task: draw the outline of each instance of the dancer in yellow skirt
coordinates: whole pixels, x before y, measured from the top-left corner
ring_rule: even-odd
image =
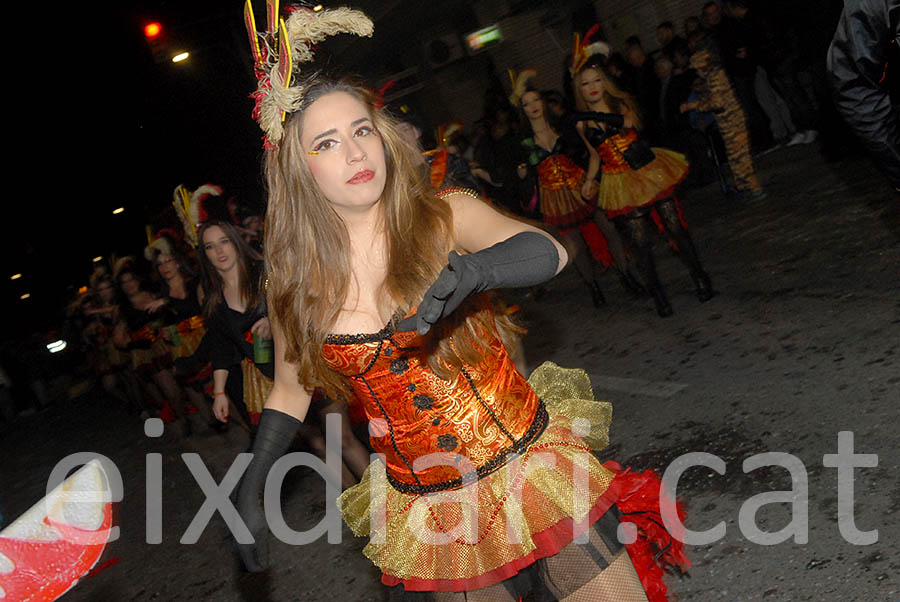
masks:
[[[654,300],[658,314],[663,317],[672,315],[673,311],[657,275],[652,251],[653,241],[653,219],[664,229],[689,269],[701,302],[707,301],[714,295],[709,278],[702,266],[680,211],[675,194],[676,186],[685,179],[689,166],[683,155],[663,148],[652,148],[638,135],[641,123],[634,99],[616,86],[603,70],[602,57],[590,54],[583,48],[574,55],[571,69],[576,102],[580,110],[595,113],[580,124],[582,132],[599,156],[601,177],[598,198],[599,205],[621,228]],[[587,176],[594,177],[598,174],[592,165]]]
[[[495,314],[488,289],[534,285],[555,276],[569,260],[565,249],[544,231],[494,211],[488,204],[464,194],[438,195],[422,186],[414,150],[404,143],[396,121],[374,107],[371,91],[346,80],[304,76],[297,87],[279,69],[287,54],[311,58],[309,47],[331,32],[371,35],[372,23],[360,12],[343,9],[316,12],[299,9],[280,28],[281,49],[274,66],[260,62],[259,119],[267,138],[266,166],[268,198],[266,244],[269,313],[275,344],[275,383],[262,414],[250,464],[239,489],[237,506],[254,539],[240,542],[241,556],[250,571],[267,567],[266,521],[259,496],[271,467],[287,449],[307,413],[313,388],[322,388],[334,399],[356,399],[369,419],[370,444],[384,459],[370,467],[363,481],[340,498],[345,519],[358,534],[371,536],[365,552],[382,571],[382,580],[399,599],[513,602],[531,585],[548,589],[557,599],[567,601],[646,601],[645,588],[616,534],[619,512],[660,512],[654,496],[660,492],[648,475],[625,474],[596,460],[590,449],[604,446],[610,406],[592,400],[585,374],[548,366],[538,370],[530,383],[516,370],[501,340],[513,330],[506,316]],[[634,560],[651,591],[660,592],[659,570],[651,554]],[[666,550],[669,560],[684,560],[677,542]]]

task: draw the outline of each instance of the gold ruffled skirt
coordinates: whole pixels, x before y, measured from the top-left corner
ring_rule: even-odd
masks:
[[[169,352],[174,359],[193,356],[206,333],[205,328],[201,327],[192,329],[185,331],[179,331],[178,338],[181,341],[177,344],[173,344],[169,343],[168,348]]]
[[[663,199],[673,194],[675,187],[685,179],[690,166],[684,155],[667,149],[654,147],[652,150],[656,157],[651,163],[637,170],[630,169],[617,173],[603,171],[599,187],[598,204],[613,217],[629,212],[634,209]]]
[[[243,379],[243,390],[244,402],[253,424],[258,423],[259,417],[262,411],[267,398],[273,387],[274,381],[266,376],[257,368],[252,359],[246,357],[241,363],[241,367]]]
[[[617,499],[609,487],[617,473],[601,464],[589,450],[606,447],[612,415],[611,404],[594,400],[589,378],[583,370],[562,368],[549,362],[537,368],[528,381],[546,406],[550,418],[547,428],[527,450],[487,476],[457,490],[428,495],[404,494],[389,486],[381,462],[371,464],[359,484],[342,493],[339,502],[344,519],[356,535],[371,537],[363,552],[383,571],[382,581],[389,586],[402,584],[406,590],[461,591],[486,587],[507,578],[541,558],[555,554],[597,520]]]

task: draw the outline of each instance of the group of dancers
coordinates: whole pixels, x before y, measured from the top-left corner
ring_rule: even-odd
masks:
[[[632,294],[650,293],[660,317],[672,316],[673,310],[658,276],[652,251],[657,229],[665,233],[676,252],[689,268],[700,302],[708,301],[713,295],[710,279],[702,266],[688,231],[675,191],[687,174],[689,165],[683,156],[667,149],[651,147],[639,134],[641,123],[639,111],[633,98],[617,86],[604,69],[605,55],[591,53],[591,44],[580,43],[573,56],[570,72],[577,112],[557,117],[548,109],[544,94],[529,85],[534,70],[525,70],[515,78],[511,100],[524,114],[533,135],[522,143],[528,153],[518,168],[518,175],[534,193],[543,222],[558,229],[576,252],[573,262],[590,286],[596,306],[604,300],[595,276],[599,270],[613,265],[620,272],[623,283]],[[605,265],[591,266],[592,259]]]
[[[349,9],[294,9],[283,21],[271,2],[265,32],[257,32],[249,1],[244,9],[258,83],[254,115],[265,134],[265,173],[268,196],[263,239],[229,220],[201,217],[200,205],[221,193],[217,188],[177,189],[174,205],[184,227],[184,235],[165,230],[150,240],[145,252],[158,284],[152,288],[131,260],[93,277],[95,338],[104,388],[125,400],[148,399],[164,420],[189,426],[195,414],[215,423],[235,419],[253,426],[252,458],[235,500],[254,542],[237,546],[248,571],[266,570],[268,531],[260,497],[270,468],[299,438],[324,455],[319,418],[334,411],[343,415],[340,511],[355,534],[372,538],[364,552],[379,568],[393,600],[549,600],[665,600],[664,566],[688,564],[677,536],[663,528],[661,481],[651,472],[633,472],[591,454],[608,443],[610,405],[594,400],[586,372],[545,363],[526,377],[513,362],[521,331],[490,291],[542,284],[573,262],[599,305],[603,303],[594,262],[614,266],[633,294],[650,293],[661,317],[673,312],[657,275],[652,252],[654,231],[661,230],[687,265],[702,302],[714,294],[688,234],[674,191],[689,169],[682,155],[645,144],[640,135],[640,117],[631,97],[614,84],[586,43],[578,46],[570,69],[578,112],[558,120],[525,72],[513,78],[511,100],[530,127],[516,174],[544,223],[520,219],[498,209],[474,190],[435,174],[435,152],[423,157],[401,120],[383,108],[369,88],[346,76],[300,73],[315,44],[336,33],[370,36],[374,25],[363,13]],[[350,413],[369,425],[368,449],[351,433]],[[638,527],[636,537],[623,537],[623,516]],[[383,459],[369,465],[370,448]]]

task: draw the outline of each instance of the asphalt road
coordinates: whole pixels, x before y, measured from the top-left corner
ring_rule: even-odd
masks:
[[[680,601],[900,601],[900,456],[897,433],[900,374],[900,201],[864,159],[826,164],[812,145],[777,150],[759,160],[769,197],[748,205],[724,199],[715,185],[690,192],[683,201],[697,247],[719,294],[707,304],[697,303],[687,271],[661,241],[656,247],[660,274],[669,291],[675,316],[660,320],[649,299],[631,300],[611,273],[603,279],[609,306],[594,310],[587,290],[570,270],[557,277],[539,297],[511,294],[529,328],[525,347],[532,367],[546,359],[588,371],[598,396],[614,403],[612,443],[603,455],[635,467],[663,470],[688,451],[710,453],[724,462],[724,474],[703,466],[687,469],[677,491],[689,503],[688,529],[703,531],[724,523],[724,538],[688,549],[693,565],[688,576],[667,580]],[[146,437],[138,420],[107,400],[91,394],[19,420],[0,435],[0,503],[7,517],[17,516],[41,496],[52,466],[66,454],[90,450],[112,457],[124,479],[124,498],[117,510],[122,535],[103,557],[110,565],[65,595],[69,601],[222,600],[382,601],[385,596],[375,568],[359,553],[364,544],[345,528],[340,545],[319,541],[299,548],[272,542],[273,568],[263,576],[241,571],[224,522],[216,515],[195,545],[178,543],[205,498],[179,454],[198,452],[219,481],[236,453],[246,450],[248,434],[236,428],[222,435]],[[291,473],[282,494],[286,520],[296,530],[309,529],[325,515],[324,486],[317,476],[303,469]],[[838,469],[826,466],[842,431],[852,432],[855,453],[877,455],[877,467],[855,468],[853,516],[839,519]],[[162,453],[164,521],[162,543],[145,543],[146,453]],[[765,452],[783,452],[796,458],[794,482],[784,466],[765,466],[744,472],[744,460]],[[763,546],[750,527],[773,534],[808,513],[808,529],[781,543]],[[793,504],[766,504],[744,521],[756,494],[794,488]],[[850,520],[862,532],[877,530],[877,542],[856,546],[841,535]],[[806,476],[808,500],[798,487]]]

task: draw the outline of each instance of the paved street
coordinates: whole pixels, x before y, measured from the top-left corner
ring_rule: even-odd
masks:
[[[657,246],[660,275],[669,292],[675,316],[658,319],[650,299],[631,300],[611,273],[603,281],[609,307],[593,309],[588,292],[572,269],[558,276],[536,300],[520,292],[508,298],[522,305],[522,315],[530,330],[525,343],[531,367],[549,359],[563,366],[582,367],[590,374],[598,397],[614,403],[613,443],[602,455],[629,466],[662,470],[686,452],[708,452],[725,461],[725,475],[701,466],[689,469],[680,480],[679,493],[689,504],[688,528],[701,531],[724,521],[726,532],[722,540],[688,549],[693,565],[688,577],[669,579],[670,590],[682,601],[900,601],[900,455],[897,431],[900,403],[900,200],[864,159],[826,164],[813,145],[776,150],[758,161],[769,198],[749,205],[724,199],[715,184],[687,193],[683,203],[695,242],[719,295],[705,305],[697,302],[687,270],[661,241]],[[17,516],[41,496],[53,464],[68,453],[90,450],[110,456],[123,474],[125,496],[117,511],[122,534],[103,558],[119,561],[81,583],[64,598],[71,601],[218,600],[383,601],[377,572],[360,552],[364,544],[344,528],[342,544],[330,545],[323,540],[300,548],[271,542],[272,570],[261,576],[241,571],[224,522],[216,515],[195,546],[178,542],[205,498],[179,455],[183,452],[199,452],[219,481],[236,453],[246,450],[249,436],[239,429],[184,439],[167,433],[160,440],[145,437],[140,423],[108,400],[89,395],[20,420],[0,434],[0,502],[7,517]],[[744,473],[743,460],[764,452],[786,452],[799,458],[808,477],[809,499],[794,506],[795,518],[808,509],[808,542],[759,545],[739,525],[740,508],[755,494],[792,488],[787,469],[770,465]],[[878,543],[856,546],[843,539],[838,520],[837,470],[823,465],[824,454],[837,454],[839,431],[852,431],[856,454],[877,454],[878,467],[855,469],[853,520],[860,531],[878,530]],[[317,476],[303,469],[292,472],[282,493],[287,523],[299,531],[313,527],[325,513],[324,486]],[[145,544],[145,454],[149,452],[163,453],[164,532],[161,545]],[[776,532],[792,520],[790,505],[772,504],[760,508],[755,523],[763,531]]]

